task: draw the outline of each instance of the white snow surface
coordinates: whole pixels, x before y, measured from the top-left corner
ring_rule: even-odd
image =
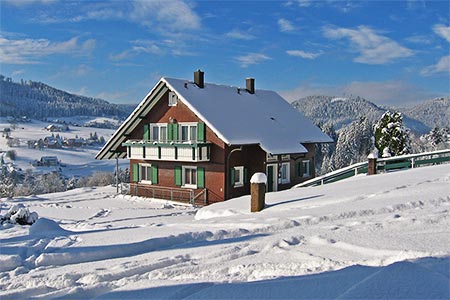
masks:
[[[296,153],[306,153],[307,149],[300,143],[325,142],[333,141],[306,117],[295,109],[285,100],[274,91],[256,89],[255,94],[249,94],[245,89],[241,88],[239,94],[237,87],[205,83],[205,88],[199,88],[195,85],[185,80],[170,78],[161,78],[179,97],[194,112],[225,142],[232,145],[251,144],[259,144],[267,152],[273,154]]]
[[[32,226],[0,225],[0,299],[7,299],[233,299],[381,299],[449,299],[450,231],[450,169],[449,164],[369,176],[361,175],[342,181],[318,187],[298,188],[266,195],[266,209],[257,213],[250,213],[250,196],[245,196],[199,209],[166,201],[118,195],[112,187],[78,189],[60,193],[0,200],[1,215],[16,203],[21,203],[42,217]]]
[[[15,130],[10,133],[12,137],[20,140],[21,145],[18,147],[8,147],[5,138],[0,137],[0,151],[15,150],[18,155],[14,163],[23,170],[31,169],[35,173],[48,173],[55,170],[60,170],[62,174],[68,177],[88,176],[97,171],[108,172],[114,172],[115,168],[115,160],[95,160],[95,155],[101,146],[86,146],[78,148],[49,149],[45,147],[43,150],[31,149],[27,148],[27,141],[43,139],[53,134],[43,129],[51,123],[34,120],[28,123],[18,123]],[[90,134],[96,132],[99,137],[103,135],[106,140],[110,138],[115,131],[112,129],[107,129],[88,127],[77,127],[69,125],[71,131],[63,132],[54,132],[62,137],[73,138],[77,137],[89,138]],[[35,167],[30,164],[34,161],[39,159],[43,156],[57,156],[58,159],[65,167]],[[92,121],[99,120],[94,118],[76,118],[74,117],[70,119],[73,122],[82,124],[86,120]],[[6,119],[0,116],[0,131],[11,126]],[[130,163],[126,160],[120,160],[120,168],[128,168]],[[69,118],[62,118],[68,120]]]
[[[256,173],[254,174],[253,174],[250,180],[250,183],[264,183],[264,185],[267,181],[267,176],[263,173]]]

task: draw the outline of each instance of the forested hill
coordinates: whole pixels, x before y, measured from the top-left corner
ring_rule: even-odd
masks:
[[[450,128],[450,97],[441,97],[425,101],[415,106],[410,108],[406,108],[401,110],[404,114],[412,118],[419,120],[431,128],[437,127],[441,128],[448,127]]]
[[[133,109],[135,105],[124,105],[112,104],[104,100],[76,95],[54,88],[43,83],[30,81],[13,82],[10,78],[6,78],[0,74],[0,116],[26,116],[39,119],[47,117],[64,117],[81,115],[86,116],[109,116],[123,118],[127,117]]]
[[[326,124],[332,126],[337,130],[347,126],[352,122],[358,120],[363,117],[367,119],[370,124],[375,124],[381,116],[387,110],[396,111],[396,109],[382,108],[369,101],[357,96],[350,98],[323,96],[309,96],[295,101],[291,104],[296,108],[312,120],[317,124]],[[407,127],[417,134],[423,134],[429,132],[431,128],[435,126],[432,121],[425,125],[418,117],[419,112],[415,115],[406,113],[406,108],[400,111],[404,114],[404,122]]]

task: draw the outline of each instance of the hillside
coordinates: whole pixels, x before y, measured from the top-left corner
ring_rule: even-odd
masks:
[[[309,96],[292,102],[292,105],[312,120],[317,124],[324,124],[333,125],[336,130],[338,130],[363,117],[367,118],[370,124],[374,124],[388,108],[382,108],[367,100],[360,97],[348,98],[324,96]],[[405,125],[414,132],[420,135],[430,131],[430,127],[424,124],[416,118],[412,118],[405,114],[404,121]]]
[[[123,105],[112,104],[104,100],[76,95],[54,88],[43,83],[30,81],[21,81],[21,83],[14,82],[10,79],[0,75],[0,116],[9,116],[18,117],[25,116],[40,119],[48,117],[94,116],[113,116],[119,118],[126,118],[135,106]]]
[[[7,224],[0,225],[0,240],[2,244],[0,259],[0,299],[293,299],[448,299],[450,225],[448,184],[449,180],[448,164],[369,176],[362,175],[323,186],[294,189],[266,194],[266,208],[258,213],[249,213],[250,195],[199,209],[159,200],[117,195],[113,187],[75,189],[67,192],[0,200],[2,215],[15,204],[22,204],[42,217],[32,227]]]
[[[441,128],[446,127],[450,127],[450,99],[448,96],[447,98],[441,97],[442,98],[437,98],[426,101],[410,108],[405,108],[400,110],[407,116],[413,118],[420,121],[424,124],[431,128],[437,127]]]

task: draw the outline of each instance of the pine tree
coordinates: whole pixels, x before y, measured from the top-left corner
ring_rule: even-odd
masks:
[[[375,134],[375,145],[379,152],[384,157],[395,156],[402,155],[410,153],[410,143],[409,134],[408,130],[404,127],[402,114],[398,112],[394,112],[386,111],[382,116],[379,121],[375,124],[374,128]]]

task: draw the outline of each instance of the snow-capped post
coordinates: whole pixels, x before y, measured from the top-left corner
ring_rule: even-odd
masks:
[[[378,151],[376,150],[372,152],[368,155],[368,175],[373,175],[377,173],[377,165]]]
[[[250,182],[251,184],[251,212],[258,212],[265,208],[265,197],[267,177],[264,173],[255,173],[251,178]]]

